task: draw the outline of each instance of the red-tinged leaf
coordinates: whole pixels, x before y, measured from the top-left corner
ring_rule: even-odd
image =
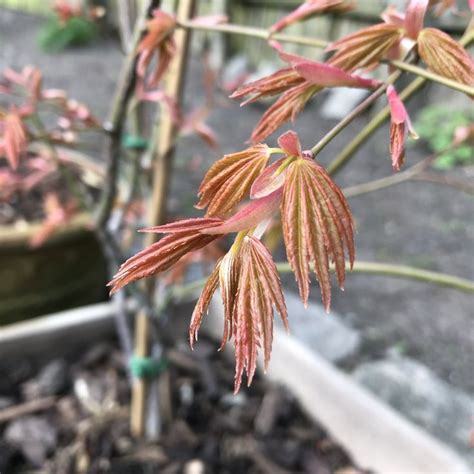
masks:
[[[219,144],[216,132],[207,124],[202,121],[194,124],[194,129],[195,133],[211,148],[214,149],[218,148]]]
[[[281,135],[278,139],[278,144],[285,152],[289,156],[293,156],[297,157],[302,155],[302,151],[300,141],[298,136],[295,132],[290,130]]]
[[[235,214],[218,226],[204,229],[201,232],[205,234],[226,234],[254,228],[261,222],[272,216],[278,209],[280,203],[282,190],[278,189],[272,193],[262,198],[253,200]]]
[[[455,130],[453,140],[453,145],[458,146],[464,143],[468,143],[474,146],[474,123],[470,124],[471,125],[457,127]]]
[[[258,199],[267,196],[282,187],[284,183],[286,172],[285,170],[278,172],[280,167],[286,158],[282,158],[266,168],[260,176],[256,179],[251,188],[250,194],[251,199]]]
[[[247,385],[250,386],[256,369],[257,356],[258,348],[263,348],[264,356],[264,369],[268,367],[271,351],[273,335],[273,306],[275,306],[287,329],[287,311],[276,267],[268,251],[262,243],[254,237],[246,236],[237,257],[239,261],[238,290],[235,300],[232,326],[235,348],[236,364],[234,393],[239,391],[244,370],[247,374]]]
[[[147,22],[146,29],[147,32],[137,47],[138,52],[152,50],[159,46],[168,35],[172,32],[176,25],[176,20],[174,17],[159,9],[155,9],[153,12],[153,18]]]
[[[147,33],[137,47],[138,58],[137,65],[137,74],[142,77],[146,75],[146,70],[155,55],[158,55],[157,64],[151,78],[151,84],[156,85],[160,81],[170,62],[175,52],[175,46],[172,33],[176,25],[176,21],[174,17],[156,8],[153,13],[153,19],[149,20],[147,24]]]
[[[403,103],[399,97],[393,85],[388,85],[386,92],[390,108],[391,114],[391,119],[393,123],[400,124],[405,122],[408,118],[408,114],[405,107]]]
[[[395,171],[399,171],[404,161],[405,151],[406,127],[413,138],[418,138],[418,136],[412,127],[408,113],[403,103],[397,94],[395,89],[391,84],[387,88],[387,96],[389,103],[391,114],[390,143],[390,150],[392,162],[392,166]]]
[[[194,309],[191,319],[189,331],[189,340],[191,348],[194,349],[194,342],[198,340],[198,332],[202,322],[204,315],[207,311],[210,303],[219,283],[219,273],[220,263],[219,261],[208,279],[198,300]]]
[[[180,220],[175,222],[157,226],[141,229],[140,232],[157,233],[169,234],[174,233],[197,231],[207,228],[216,226],[222,223],[222,219],[216,218],[189,218],[191,219]]]
[[[261,118],[254,129],[250,139],[252,143],[263,141],[267,137],[276,130],[284,123],[289,120],[294,120],[299,112],[303,109],[307,102],[317,93],[321,91],[321,87],[315,86],[306,81],[290,89],[280,96],[278,100],[270,107],[267,110]]]
[[[360,76],[348,73],[341,69],[328,64],[320,63],[313,61],[308,61],[304,62],[301,62],[295,65],[295,69],[300,75],[311,83],[323,87],[342,87],[365,88],[373,88],[379,86],[380,82],[376,80],[363,78]]]
[[[244,85],[238,89],[230,96],[231,98],[240,99],[247,96],[251,96],[246,101],[242,102],[241,106],[251,103],[263,97],[270,97],[276,95],[302,83],[304,80],[298,73],[291,68],[284,68],[270,75],[256,81]]]
[[[464,48],[447,34],[437,29],[431,28],[424,28],[418,36],[418,50],[420,55],[423,60],[432,71],[447,78],[472,86],[474,85],[474,63],[472,59]]]
[[[281,207],[283,232],[288,260],[295,274],[302,300],[306,305],[309,295],[309,265],[313,266],[320,285],[323,303],[327,311],[329,311],[331,298],[331,288],[329,272],[329,258],[335,262],[339,286],[343,287],[345,276],[345,254],[347,250],[351,266],[354,258],[353,224],[349,207],[342,193],[323,168],[310,159],[300,158],[289,165],[283,192]]]
[[[235,303],[239,284],[240,266],[239,249],[232,248],[222,259],[219,270],[219,283],[221,296],[224,308],[224,326],[223,335],[219,350],[222,350],[226,344],[228,340],[234,333],[235,328],[234,324],[235,320]]]
[[[426,12],[428,6],[429,0],[410,0],[410,1],[406,10],[404,26],[407,36],[412,39],[416,40],[420,31],[423,27],[424,19]]]
[[[274,33],[279,31],[294,23],[318,14],[333,12],[345,12],[351,10],[353,7],[353,2],[346,0],[308,0],[301,5],[289,14],[277,22],[271,27],[270,31]]]
[[[390,146],[389,146],[391,157],[392,162],[392,166],[395,171],[399,171],[404,162],[405,152],[405,122],[399,124],[392,122],[390,130]]]
[[[45,214],[45,218],[37,232],[32,237],[29,243],[31,247],[36,248],[44,244],[55,232],[58,228],[67,224],[75,214],[77,210],[77,206],[75,202],[71,201],[63,206],[60,201],[58,195],[54,193],[47,193],[44,199],[43,205]]]
[[[180,232],[167,235],[156,243],[151,245],[132,257],[122,264],[119,270],[108,285],[112,287],[111,295],[126,285],[137,280],[166,271],[170,268],[182,257],[188,253],[206,246],[220,236],[218,235],[205,235],[194,232]]]
[[[369,68],[378,64],[388,51],[397,43],[401,40],[404,30],[396,25],[382,23],[363,29],[344,37],[330,45],[326,50],[331,51],[336,50],[336,53],[330,58],[329,63],[334,66],[349,71],[361,68]]]
[[[389,5],[381,15],[381,17],[385,23],[395,25],[401,28],[404,27],[405,21],[405,15],[397,11],[397,10],[393,5]]]
[[[167,285],[183,284],[183,283],[190,265],[199,265],[204,273],[208,271],[210,267],[216,264],[226,253],[222,250],[221,243],[217,240],[207,245],[207,246],[185,255],[172,267],[162,279],[163,282]]]
[[[201,208],[207,207],[207,216],[213,216],[219,215],[224,216],[234,209],[237,204],[243,199],[247,197],[251,187],[256,178],[262,173],[270,157],[270,153],[267,145],[261,144],[257,144],[249,148],[240,152],[227,155],[223,158],[212,165],[203,180],[199,188],[198,193],[200,199],[196,207]]]
[[[18,113],[14,110],[5,115],[3,122],[3,141],[2,145],[3,153],[12,169],[16,169],[22,155],[26,152],[27,146],[27,135],[22,121]]]

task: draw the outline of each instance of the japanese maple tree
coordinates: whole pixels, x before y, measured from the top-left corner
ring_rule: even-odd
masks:
[[[352,268],[355,259],[354,222],[346,197],[327,171],[318,161],[318,154],[345,125],[386,92],[391,115],[390,135],[387,139],[387,151],[395,171],[400,171],[404,161],[406,134],[417,138],[402,99],[397,94],[395,82],[401,74],[394,71],[398,66],[473,95],[474,64],[466,49],[449,35],[438,29],[424,27],[424,17],[429,7],[438,12],[451,7],[451,3],[422,0],[411,0],[403,13],[390,8],[383,13],[381,23],[360,30],[327,45],[328,59],[324,62],[286,53],[282,44],[286,39],[280,32],[288,25],[315,15],[347,12],[355,6],[355,1],[337,0],[309,0],[267,30],[267,39],[286,66],[259,80],[242,85],[232,93],[231,98],[243,100],[242,105],[264,98],[276,96],[276,101],[270,105],[254,128],[247,148],[227,155],[213,164],[199,186],[197,208],[204,211],[203,217],[184,220],[143,229],[148,233],[164,234],[163,238],[125,261],[110,283],[112,294],[132,282],[168,271],[184,257],[229,234],[237,234],[229,251],[220,258],[205,285],[191,318],[189,337],[192,346],[213,294],[219,288],[224,308],[224,332],[221,348],[230,339],[234,339],[236,360],[235,391],[239,391],[244,371],[249,385],[255,373],[258,349],[263,350],[264,366],[268,366],[272,346],[273,320],[275,310],[288,328],[288,316],[278,272],[270,251],[262,241],[272,219],[280,218],[287,258],[296,280],[301,298],[306,305],[309,297],[311,270],[318,281],[323,305],[329,312],[331,300],[331,284],[330,269],[333,264],[338,285],[343,288],[347,269]],[[266,142],[269,136],[288,120],[294,120],[312,97],[327,88],[350,87],[367,89],[372,94],[314,146],[305,150],[294,130],[283,133],[276,144]],[[162,10],[155,10],[146,26],[146,32],[136,48],[138,88],[158,87],[176,51],[174,36],[181,28],[226,31],[221,17],[200,18],[184,23]],[[22,146],[22,134],[16,112],[9,118],[17,140],[10,140],[7,156],[13,165]],[[369,72],[387,65],[392,74],[385,80],[374,80]],[[172,101],[159,89],[158,99],[169,108]],[[426,68],[415,66],[421,60]]]

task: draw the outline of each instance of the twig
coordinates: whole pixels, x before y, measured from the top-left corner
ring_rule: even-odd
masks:
[[[474,95],[474,87],[464,84],[458,82],[432,72],[428,70],[424,69],[412,64],[407,63],[403,61],[397,60],[392,60],[388,61],[383,61],[399,69],[405,71],[438,83],[450,88],[467,94],[468,96],[473,97]]]
[[[474,281],[438,272],[429,271],[405,265],[370,262],[357,260],[352,270],[355,273],[362,273],[375,274],[406,278],[433,283],[438,285],[452,288],[469,293],[474,293]],[[287,262],[277,263],[278,271],[284,273],[292,271],[290,266]],[[347,267],[348,271],[351,268]]]
[[[4,423],[12,419],[32,413],[49,409],[53,407],[57,402],[57,397],[52,396],[33,400],[21,404],[10,406],[1,410],[0,411],[0,423]]]
[[[437,183],[449,186],[462,191],[469,194],[474,195],[474,186],[465,180],[460,179],[452,176],[448,176],[444,174],[440,174],[427,171],[425,171],[413,176],[412,179],[422,181]]]
[[[186,29],[200,30],[210,32],[218,32],[226,34],[233,34],[253,37],[267,41],[272,39],[284,42],[310,46],[318,48],[324,48],[328,46],[329,42],[319,39],[293,35],[288,35],[280,33],[276,33],[272,34],[270,30],[265,29],[234,24],[210,25],[205,25],[194,23],[191,21],[179,21],[179,26]]]
[[[406,181],[413,180],[427,181],[447,185],[455,188],[470,194],[474,194],[474,187],[463,180],[449,176],[432,173],[426,170],[433,161],[448,150],[443,150],[442,152],[436,153],[426,158],[420,162],[408,168],[401,172],[395,173],[389,176],[344,188],[343,192],[346,197],[354,197],[389,187]]]

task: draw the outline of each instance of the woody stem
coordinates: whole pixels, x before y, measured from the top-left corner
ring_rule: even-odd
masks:
[[[357,273],[389,276],[409,279],[421,281],[459,290],[468,293],[474,293],[474,281],[439,272],[435,272],[405,265],[371,262],[358,260],[354,265],[352,272]],[[207,277],[184,285],[174,285],[169,291],[168,298],[183,299],[194,294],[195,291],[202,288],[207,283]],[[288,273],[292,272],[290,265],[286,262],[277,262],[276,266],[279,273]],[[335,271],[332,265],[330,270]],[[346,270],[351,270],[348,266]]]
[[[396,71],[388,77],[386,82],[381,85],[368,97],[354,109],[332,129],[315,145],[311,149],[312,154],[316,155],[340,133],[345,128],[358,116],[363,112],[382,95],[383,95],[389,85],[394,83],[401,75],[401,71]]]
[[[452,89],[465,93],[470,97],[474,97],[474,87],[464,84],[458,82],[448,78],[439,75],[428,70],[406,62],[398,60],[391,60],[389,61],[384,61],[396,68],[403,71],[412,73],[429,80],[433,82],[436,82],[441,84]]]
[[[354,197],[382,189],[410,180],[423,179],[426,170],[432,162],[444,154],[456,149],[458,145],[452,145],[439,152],[433,154],[421,161],[401,172],[390,175],[382,178],[369,181],[356,185],[344,188],[342,190],[346,198]],[[473,188],[466,183],[457,180],[453,182],[444,180],[446,181],[439,181],[443,184],[450,185],[471,194],[474,192]]]
[[[261,39],[267,41],[271,39],[284,42],[310,46],[318,48],[324,48],[328,46],[328,42],[320,39],[279,33],[272,33],[266,29],[233,24],[210,25],[198,24],[191,21],[182,21],[177,25],[183,28],[213,32],[219,32],[225,34],[232,34],[252,37]]]

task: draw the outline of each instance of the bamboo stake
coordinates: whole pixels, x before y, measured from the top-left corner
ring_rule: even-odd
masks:
[[[158,143],[154,144],[155,155],[152,194],[148,221],[150,226],[158,225],[163,222],[166,208],[166,199],[168,195],[170,173],[177,129],[170,112],[163,106],[159,122],[155,125],[159,127],[159,133],[155,134],[158,138]],[[172,98],[180,106],[189,39],[189,30],[180,29],[175,32],[176,54],[171,63],[166,77],[165,88],[166,94]],[[145,423],[145,409],[147,390],[147,382],[142,378],[135,378],[132,385],[131,418],[131,433],[136,436],[143,436]],[[149,322],[146,311],[140,311],[136,318],[135,325],[136,336],[135,343],[135,354],[139,357],[147,357],[149,350],[148,346]],[[191,17],[196,0],[179,0],[176,14],[178,21],[187,21]],[[153,244],[156,238],[155,234],[149,233],[146,239],[146,246]],[[154,279],[147,279],[147,291],[151,294],[154,289]]]

